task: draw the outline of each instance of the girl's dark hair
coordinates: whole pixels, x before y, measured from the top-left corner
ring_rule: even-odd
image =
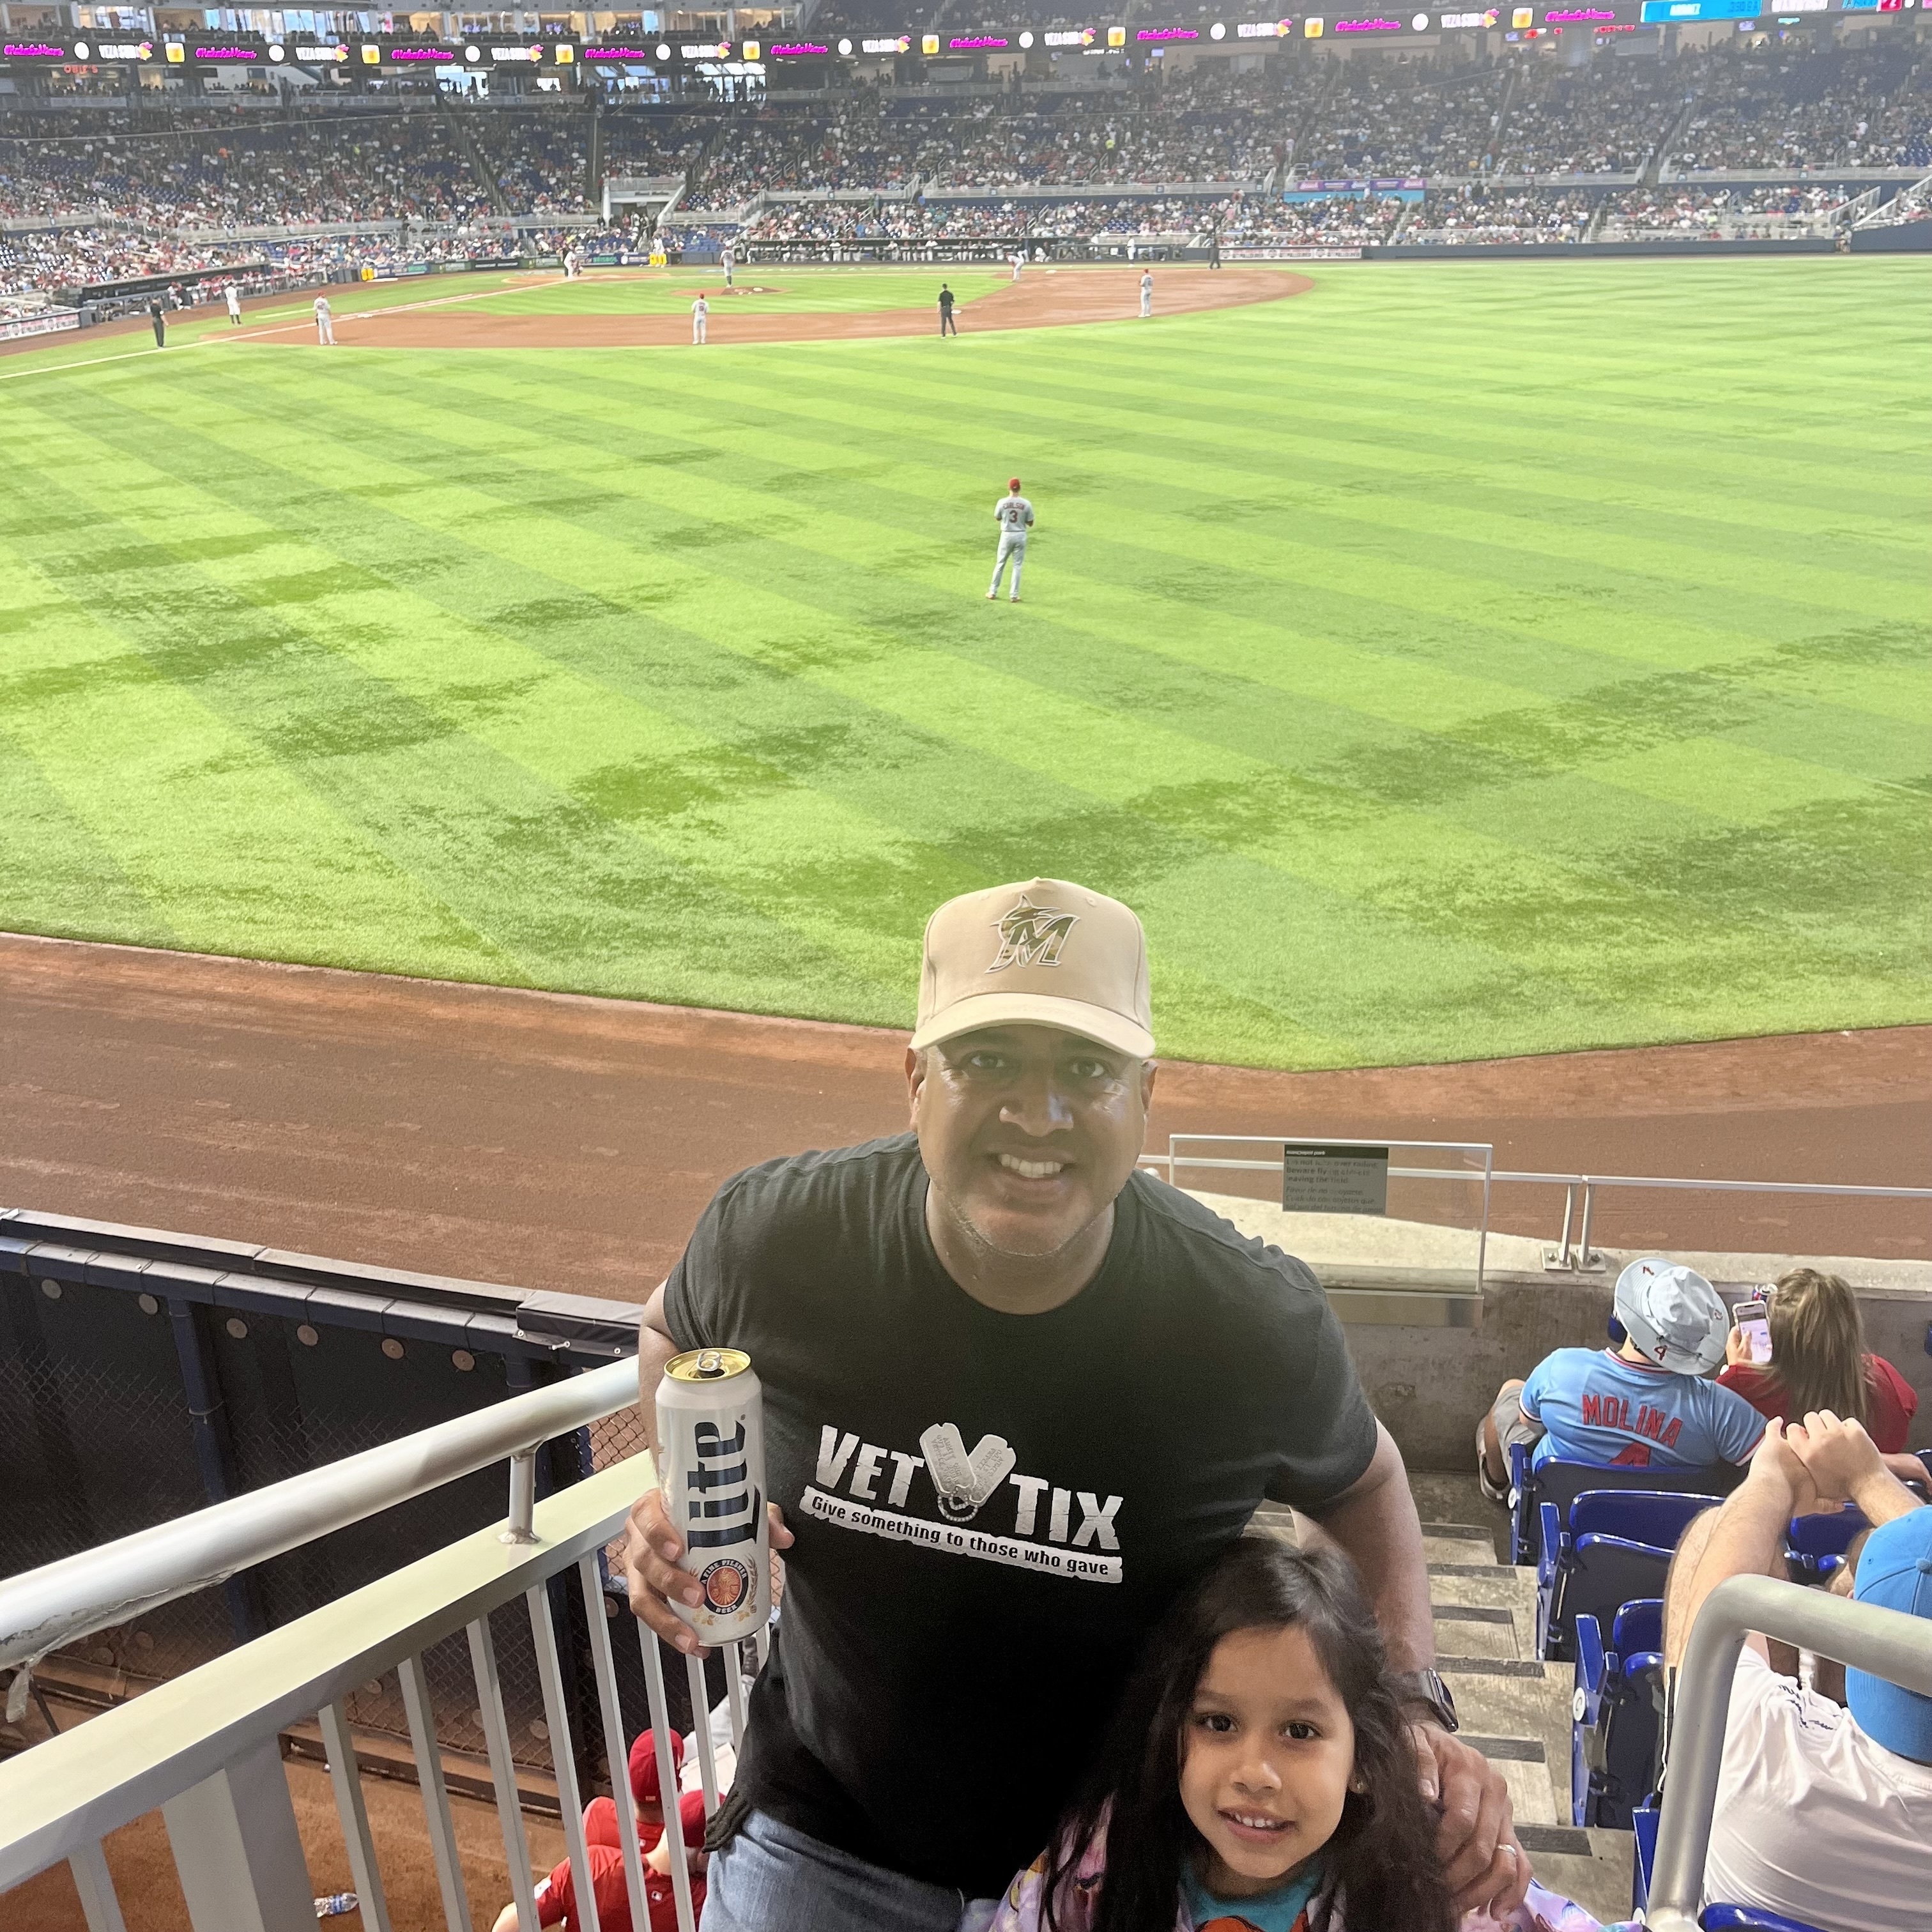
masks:
[[[1305,1550],[1258,1538],[1240,1540],[1168,1614],[1130,1681],[1099,1759],[1054,1845],[1045,1888],[1046,1924],[1059,1932],[1058,1910],[1084,1852],[1104,1823],[1106,1869],[1097,1896],[1094,1932],[1173,1932],[1181,1870],[1205,1846],[1180,1803],[1178,1773],[1186,1722],[1213,1651],[1222,1640],[1240,1630],[1304,1628],[1354,1726],[1355,1780],[1366,1789],[1348,1793],[1337,1830],[1325,1850],[1325,1890],[1340,1895],[1351,1932],[1453,1932],[1457,1919],[1435,1850],[1436,1820],[1420,1796],[1410,1730],[1390,1678],[1380,1634],[1348,1558],[1332,1549]]]

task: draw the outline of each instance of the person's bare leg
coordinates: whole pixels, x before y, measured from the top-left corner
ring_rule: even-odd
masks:
[[[1682,1533],[1673,1554],[1665,1586],[1664,1637],[1666,1647],[1670,1646],[1670,1634],[1682,1613],[1682,1604],[1699,1567],[1707,1544],[1721,1511],[1715,1505],[1694,1516]],[[1790,1572],[1780,1549],[1767,1562],[1766,1574],[1778,1581],[1790,1581]],[[1791,1666],[1784,1674],[1796,1676],[1796,1652],[1788,1645],[1773,1647],[1772,1661],[1776,1666],[1778,1650],[1782,1648],[1791,1660]]]
[[[1496,1426],[1494,1412],[1505,1396],[1518,1394],[1524,1385],[1523,1378],[1511,1378],[1503,1382],[1489,1412],[1485,1413],[1480,1426],[1484,1466],[1492,1481],[1499,1486],[1508,1483],[1509,1478],[1508,1461]]]
[[[1698,1570],[1718,1512],[1714,1508],[1694,1516],[1679,1537],[1667,1574],[1664,1595],[1664,1639],[1667,1648],[1671,1630],[1682,1617],[1683,1598]]]

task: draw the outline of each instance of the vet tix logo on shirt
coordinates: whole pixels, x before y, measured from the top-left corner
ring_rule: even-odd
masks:
[[[934,1550],[1072,1578],[1116,1583],[1123,1580],[1116,1522],[1124,1498],[1054,1486],[1048,1478],[1017,1472],[1017,1454],[1004,1438],[988,1433],[968,1451],[957,1426],[948,1421],[927,1427],[920,1438],[920,1455],[862,1442],[857,1435],[824,1425],[814,1485],[800,1498],[802,1513],[825,1522]]]

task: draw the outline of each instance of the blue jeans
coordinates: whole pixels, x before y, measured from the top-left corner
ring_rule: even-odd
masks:
[[[977,1932],[990,1922],[997,1901],[968,1900],[962,1892],[897,1874],[821,1843],[760,1812],[754,1812],[732,1842],[710,1862],[700,1932]]]

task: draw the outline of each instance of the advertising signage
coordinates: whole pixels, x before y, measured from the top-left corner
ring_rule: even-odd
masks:
[[[404,71],[440,68],[567,70],[586,61],[674,70],[729,61],[789,62],[892,58],[916,50],[928,58],[992,54],[1137,50],[1147,56],[1172,47],[1242,46],[1292,38],[1404,40],[1420,36],[1504,29],[1518,34],[1628,31],[1639,26],[1750,21],[1763,16],[1898,15],[1910,20],[1915,0],[1669,0],[1534,1],[1455,10],[1352,9],[1252,21],[1231,18],[1202,24],[1065,26],[1009,33],[927,31],[740,43],[611,35],[584,43],[488,36],[448,43],[416,38],[329,40],[316,36],[188,35],[171,40],[82,32],[16,34],[0,39],[0,67],[28,71],[37,67],[163,64],[179,68],[292,66]]]

